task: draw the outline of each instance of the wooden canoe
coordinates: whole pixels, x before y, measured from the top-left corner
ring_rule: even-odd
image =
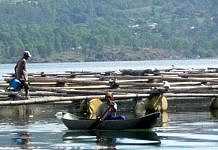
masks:
[[[155,125],[160,114],[159,112],[155,113],[152,113],[140,118],[129,119],[125,120],[105,120],[95,127],[95,129],[100,130],[119,130],[138,129],[149,129],[151,128]],[[65,115],[62,118],[62,120],[66,127],[70,130],[88,130],[96,120],[89,119],[79,120],[74,119],[67,117],[66,118]]]

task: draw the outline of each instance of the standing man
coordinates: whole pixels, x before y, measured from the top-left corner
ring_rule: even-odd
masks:
[[[27,61],[31,56],[30,52],[28,51],[24,51],[23,53],[23,57],[19,60],[18,61],[14,69],[15,71],[15,75],[16,79],[17,79],[21,82],[23,87],[24,87],[25,93],[26,98],[28,99],[29,97],[29,93],[28,78],[27,68],[26,64],[27,66]]]

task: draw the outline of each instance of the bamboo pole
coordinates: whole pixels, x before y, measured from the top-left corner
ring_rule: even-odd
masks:
[[[9,84],[7,83],[2,83],[4,84],[0,84],[0,86],[1,88],[5,88],[9,86]]]
[[[190,81],[195,82],[218,82],[218,77],[217,73],[216,75],[210,74],[212,75],[202,74],[179,74],[178,76],[176,75],[172,75],[148,76],[114,76],[96,77],[78,77],[71,79],[67,78],[63,78],[45,77],[29,77],[29,81],[33,83],[36,82],[48,82],[47,84],[50,82],[64,82],[69,83],[88,84],[104,84],[108,82],[107,80],[111,79],[112,78],[116,78],[118,83],[138,82],[146,82],[149,80],[155,79],[171,81],[175,81],[190,82]],[[3,84],[11,80],[13,78],[6,78],[4,79],[6,80],[1,83],[0,84]]]
[[[160,75],[157,76],[152,74],[152,75],[141,76],[137,76],[125,75],[118,75],[104,76],[102,76],[98,77],[102,80],[108,80],[112,78],[116,78],[118,80],[129,80],[144,79],[149,79],[149,77],[160,77]],[[178,77],[178,75],[164,75],[167,77]]]
[[[2,81],[0,79],[0,84],[4,84],[8,82]]]
[[[168,97],[218,97],[218,94],[214,94],[202,93],[204,94],[198,93],[181,93],[177,94],[171,93],[165,93],[164,95]]]
[[[100,72],[96,72],[82,71],[66,71],[63,73],[52,73],[40,72],[34,73],[32,72],[27,74],[32,76],[36,75],[40,75],[43,74],[47,76],[57,76],[61,75],[59,76],[64,75],[89,75],[102,74]]]
[[[134,88],[149,87],[159,87],[163,86],[163,84],[162,82],[156,83],[146,83],[147,80],[145,79],[140,80],[136,79],[138,80],[129,80],[131,81],[126,80],[122,80],[118,81],[119,87],[121,88],[136,87]],[[68,83],[65,85],[70,87],[63,87],[66,88],[83,89],[110,89],[110,86],[105,85],[87,86],[81,86],[83,87],[76,86],[78,87],[73,86],[69,83]],[[31,82],[30,85],[32,87],[43,87],[41,86],[48,88],[52,87],[56,87],[58,90],[58,84],[55,82]],[[169,84],[172,86],[192,85],[198,85],[202,83],[200,82],[170,82]],[[7,84],[0,84],[0,88],[1,87],[5,88],[9,86],[8,82]],[[122,85],[126,85],[127,86],[122,86]],[[143,82],[144,80],[145,82],[145,83]],[[61,88],[63,88],[62,86]]]
[[[0,98],[3,99],[9,97],[6,95],[0,95]]]
[[[74,79],[62,78],[45,77],[30,77],[29,80],[29,82],[58,82],[63,83],[61,82],[68,83],[72,83],[86,85],[91,85],[89,84],[96,85],[100,85],[109,83],[106,81],[79,81]],[[7,81],[11,80],[11,78],[5,78],[5,81]]]
[[[109,89],[110,87],[111,86],[103,85],[98,85],[96,86],[73,86],[59,87],[36,87],[32,86],[31,85],[30,90],[35,91],[39,90],[44,91],[56,91],[54,90],[58,91],[64,89],[62,90],[73,89],[81,89],[86,90],[84,89],[88,90],[91,89],[89,90],[98,89]]]
[[[67,89],[69,90],[65,89],[58,89],[52,88],[48,89],[44,88],[40,90],[46,91],[50,91],[52,93],[56,92],[60,94],[61,96],[61,93],[65,93],[66,95],[67,96],[71,94],[77,94],[82,95],[80,94],[87,95],[98,95],[105,94],[105,92],[103,91],[98,91],[100,90],[95,91],[91,90],[93,91],[87,90],[81,90]],[[56,96],[54,95],[47,95],[50,96]]]
[[[45,96],[72,96],[72,95],[65,93],[61,92],[63,93],[59,93],[44,91],[39,91],[35,92],[29,92],[29,95],[32,96],[36,96],[40,97]],[[10,94],[15,95],[16,95],[16,92],[3,92],[5,93],[0,93],[2,95],[12,95]],[[18,93],[22,96],[26,95],[25,94],[21,92],[22,93]]]
[[[218,89],[218,85],[203,85],[201,86],[190,86],[176,87],[170,87],[170,90],[178,91],[181,90],[202,90],[200,89],[205,90],[207,90]]]
[[[159,75],[157,76],[145,76],[141,78],[146,79],[152,80],[157,79],[164,81],[175,82],[207,82],[218,83],[218,78],[183,78],[178,76],[166,75]],[[121,76],[111,76],[106,78],[109,78],[107,79],[112,78],[121,78],[123,77]],[[135,78],[133,77],[135,76],[131,77],[129,76],[127,77],[128,76],[122,78]]]
[[[36,98],[32,98],[29,100],[25,100],[9,101],[0,101],[0,106],[13,105],[19,105],[34,104],[38,104],[51,102],[66,101],[74,101],[88,99],[96,98],[96,97],[100,98],[104,98],[104,95],[95,95],[91,96],[82,96],[66,97],[44,97]],[[117,99],[124,99],[137,98],[135,97],[140,98],[146,97],[149,95],[147,94],[128,94],[126,95],[114,95],[114,98]]]
[[[41,88],[37,88],[34,90],[39,92],[30,92],[30,95],[33,96],[63,96],[82,95],[99,95],[104,94],[108,91],[115,93],[137,93],[148,94],[153,93],[154,89],[149,88],[145,89],[110,89],[92,90],[83,90],[67,89],[45,88],[39,87]],[[168,92],[179,93],[185,93],[183,92],[190,93],[211,93],[217,93],[218,89],[218,86],[200,86],[194,87],[196,86],[192,86],[188,87],[170,87],[172,88],[168,89]],[[4,92],[3,95],[5,95],[9,94],[8,92]],[[163,91],[164,91],[164,88],[157,88],[159,89]],[[46,92],[41,92],[43,91],[48,91]]]
[[[101,72],[97,72],[85,71],[65,71],[65,73],[67,73],[79,75],[88,75],[97,74],[101,74]],[[112,71],[111,70],[111,72],[112,72]]]
[[[82,85],[104,85],[109,83],[109,81],[101,81],[82,79],[83,80],[76,78],[72,79],[64,78],[58,78],[42,77],[36,77],[34,78],[33,77],[29,78],[29,81],[32,82],[50,82],[71,83]],[[146,82],[149,80],[145,79],[136,79],[134,80],[117,80],[117,83],[121,84],[125,84],[135,82]],[[7,81],[11,80],[9,78],[5,78],[6,82]]]
[[[174,81],[191,82],[189,81],[194,82],[207,82],[218,83],[218,78],[212,78],[214,79],[208,78],[187,78],[173,77],[158,76],[150,76],[146,78],[151,79],[160,79],[164,81],[172,81],[170,82]]]
[[[103,97],[104,99],[104,95],[95,95],[91,96],[83,96],[65,97],[47,97],[31,98],[30,100],[26,100],[8,101],[0,101],[0,106],[13,105],[19,105],[36,104],[49,103],[54,102],[71,101],[76,101],[80,100],[96,98],[97,97],[102,99]],[[168,97],[218,97],[218,94],[208,94],[190,93],[182,93],[178,94],[168,93],[163,94]],[[127,94],[125,95],[114,95],[114,98],[117,100],[129,99],[134,98],[145,98],[149,96],[149,94]]]
[[[110,86],[101,85],[98,85],[94,86],[77,86],[59,87],[37,87],[31,86],[31,89],[34,90],[41,90],[46,91],[44,90],[52,91],[62,89],[85,89],[89,90],[96,89],[110,89]],[[185,83],[179,82],[181,83],[169,83],[171,87],[169,87],[173,90],[177,90],[181,89],[183,90],[188,89],[217,89],[217,87],[218,85],[199,85],[199,82],[193,83],[193,85],[185,86],[183,85],[187,85],[190,83]],[[151,87],[162,87],[165,85],[162,83],[135,83],[131,85],[121,85],[119,89],[122,88],[136,88],[137,86],[140,87],[141,90],[143,86],[144,88]]]
[[[204,78],[218,78],[218,73],[202,73],[198,74],[188,73],[181,73],[183,74],[178,74],[178,76],[183,77],[187,77],[185,78],[189,77],[193,77]]]
[[[73,89],[77,90],[75,89],[80,90],[93,90],[97,89],[95,90],[106,89],[111,89],[111,87],[107,85],[96,85],[92,86],[93,85],[89,86],[74,86],[58,87],[38,87],[30,86],[30,90],[35,91],[39,90],[44,91],[51,91],[57,89],[55,90],[64,89]],[[132,85],[121,85],[118,87],[123,88],[130,88],[134,86]]]
[[[131,83],[132,87],[136,88],[139,87],[137,88],[148,87],[163,87],[164,85],[165,84],[161,81],[156,81],[153,83]],[[175,86],[186,86],[184,85],[191,86],[200,85],[203,83],[199,82],[169,82],[170,86],[174,87]]]
[[[116,74],[116,75],[120,75],[128,77],[128,76],[133,78],[138,76],[128,75],[124,75],[116,73],[115,74],[112,70],[109,75],[107,72],[103,73],[97,72],[74,72],[68,71],[64,73],[46,73],[42,72],[38,73],[29,73],[28,75],[31,77],[40,77],[44,76],[51,77],[72,77],[72,75],[76,76],[77,77],[85,77],[90,76],[94,77],[104,76],[108,76]],[[158,70],[160,74],[165,75],[180,75],[185,73],[186,74],[194,74],[198,76],[198,74],[203,74],[203,76],[210,76],[211,70],[210,72],[206,72],[205,69],[183,69],[179,68],[175,69],[174,68],[170,69]],[[143,72],[147,70],[122,70],[125,72],[129,72],[127,71],[134,72]],[[7,73],[9,74],[4,74],[3,77],[12,77],[13,74],[14,76],[14,73]],[[146,73],[146,76],[154,75],[154,73]],[[157,72],[153,70],[153,71],[151,70],[151,72]],[[211,72],[215,74],[217,73]],[[141,76],[142,77],[145,75]],[[217,76],[216,74],[215,76]],[[119,76],[118,77],[119,79]]]

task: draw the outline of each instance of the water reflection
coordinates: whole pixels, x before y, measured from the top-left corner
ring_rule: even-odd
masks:
[[[136,118],[143,117],[146,115],[145,104],[146,103],[142,100],[138,102],[137,103],[135,109],[135,116]],[[161,117],[160,121],[158,125],[163,127],[167,127],[169,126],[168,121],[169,121],[168,116],[168,114],[167,109],[166,111],[162,111],[161,113]]]
[[[24,105],[19,105],[21,106],[10,106],[0,107],[0,122],[12,122],[17,125],[25,125],[29,122],[32,117],[34,113],[34,110],[37,108],[33,109],[27,105],[28,106]]]
[[[32,138],[30,133],[26,131],[18,131],[20,132],[16,132],[12,133],[12,143],[13,145],[17,145],[19,147],[23,149],[32,149],[31,141],[31,137]]]
[[[55,118],[54,114],[58,111],[56,110],[65,110],[65,107],[67,106],[48,105],[21,105],[17,106],[1,106],[0,109],[0,123],[12,123],[20,126],[30,124],[28,123],[40,120],[47,120],[47,118]]]
[[[155,145],[160,145],[160,139],[157,134],[153,131],[143,130],[144,131],[141,130],[137,131],[70,131],[66,132],[63,136],[63,140],[64,142],[69,144],[70,143],[73,149],[79,145],[78,143],[89,143],[89,145],[93,145],[93,150],[95,146],[96,149],[117,149],[119,145],[120,146],[136,146]]]
[[[168,119],[169,121],[168,116],[168,112],[167,111],[163,111],[161,114],[162,127],[168,127],[169,126]]]
[[[218,119],[218,109],[211,109],[210,112],[210,116],[215,119]]]

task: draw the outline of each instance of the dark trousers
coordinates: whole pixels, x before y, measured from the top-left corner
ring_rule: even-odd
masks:
[[[105,119],[106,120],[126,120],[128,118],[126,116],[120,115],[114,116],[110,114],[108,114]]]

